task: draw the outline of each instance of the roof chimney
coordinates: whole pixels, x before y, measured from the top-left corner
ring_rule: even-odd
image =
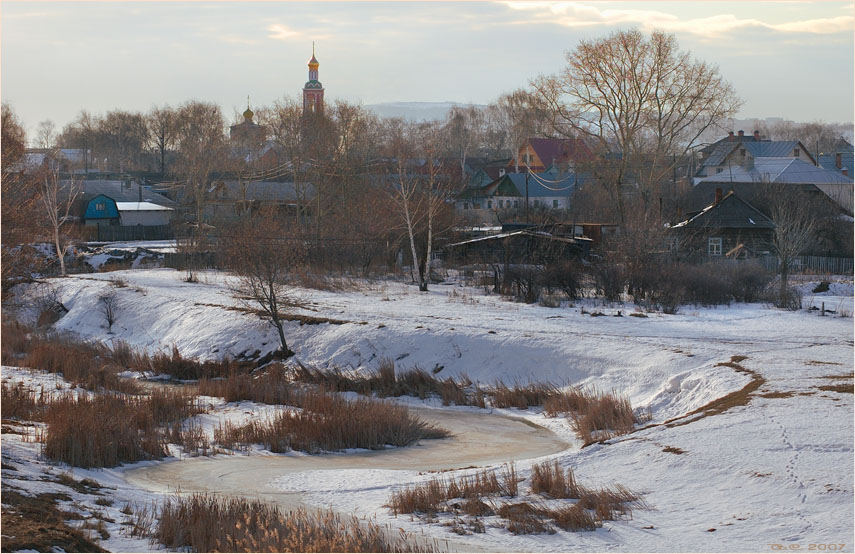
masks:
[[[743,130],[739,130],[738,132],[738,136],[740,137],[744,137],[744,132]]]
[[[723,191],[721,187],[715,189],[715,202],[716,204],[720,202],[721,201],[723,196]]]
[[[734,133],[733,131],[729,131],[728,138],[728,140],[734,140]]]
[[[753,134],[755,142],[756,141],[760,141],[761,139],[760,133],[759,130],[754,130]]]
[[[838,169],[842,169],[842,165],[841,152],[840,154],[839,152],[835,154],[835,164]]]

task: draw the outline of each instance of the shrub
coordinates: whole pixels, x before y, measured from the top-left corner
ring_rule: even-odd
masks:
[[[504,272],[503,294],[510,296],[521,302],[530,303],[536,302],[540,296],[541,292],[541,269],[534,266],[511,266]]]
[[[614,302],[619,301],[627,285],[627,277],[626,272],[621,264],[610,260],[603,260],[593,266],[592,272],[598,293],[610,302]]]
[[[582,286],[583,269],[579,263],[574,261],[565,261],[546,266],[540,276],[540,282],[542,287],[550,293],[554,290],[562,292],[570,299],[575,299],[579,297]]]

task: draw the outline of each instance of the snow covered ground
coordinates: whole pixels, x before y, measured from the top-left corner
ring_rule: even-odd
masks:
[[[813,549],[853,551],[853,395],[828,386],[853,383],[852,283],[836,284],[820,298],[836,315],[823,317],[815,311],[788,312],[757,304],[710,308],[683,307],[677,315],[652,314],[633,318],[631,305],[600,306],[588,301],[558,308],[519,304],[454,284],[434,285],[428,294],[399,283],[367,284],[364,290],[349,292],[301,291],[302,308],[295,312],[348,323],[288,324],[285,336],[303,364],[373,369],[383,357],[395,359],[398,367],[441,368],[439,376],[466,374],[479,382],[547,381],[621,391],[629,396],[633,406],[651,410],[651,426],[630,435],[582,449],[561,420],[550,420],[535,411],[504,410],[556,431],[570,448],[547,457],[575,470],[581,483],[593,485],[621,484],[644,494],[650,510],[636,511],[631,521],[610,522],[596,532],[519,536],[488,526],[486,533],[459,538],[440,525],[392,517],[383,505],[394,487],[428,478],[412,467],[302,469],[284,472],[254,485],[265,490],[299,491],[305,502],[346,512],[375,515],[383,523],[453,541],[458,549],[497,551],[770,551],[780,546],[808,551],[811,544],[836,546]],[[53,281],[68,312],[55,326],[99,341],[123,340],[150,351],[177,346],[183,355],[207,358],[269,352],[278,347],[277,335],[233,297],[227,276],[214,272],[202,274],[200,283],[184,283],[180,271],[157,269],[74,276]],[[664,424],[753,383],[759,387],[710,416]],[[113,290],[119,299],[116,321],[110,333],[98,308],[98,296]],[[251,414],[255,406],[217,406],[214,413]],[[747,357],[738,363],[752,374],[723,364],[735,356]],[[518,463],[523,477],[539,458]],[[805,306],[811,296],[820,297],[805,289]],[[208,463],[191,459],[180,464]]]

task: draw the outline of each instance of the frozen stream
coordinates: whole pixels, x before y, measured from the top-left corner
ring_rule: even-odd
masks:
[[[319,455],[282,455],[224,456],[213,458],[200,457],[152,465],[128,471],[125,476],[131,484],[155,492],[209,492],[224,495],[263,499],[277,504],[287,510],[303,506],[314,508],[305,501],[300,490],[282,490],[283,476],[308,471],[383,470],[432,471],[496,464],[510,461],[537,458],[566,450],[570,445],[548,430],[521,419],[501,415],[439,409],[409,407],[423,419],[453,432],[452,438],[421,441],[414,446],[375,451]],[[471,551],[474,546],[466,544],[464,549]]]

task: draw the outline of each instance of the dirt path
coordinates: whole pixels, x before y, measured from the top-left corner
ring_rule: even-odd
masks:
[[[409,407],[422,418],[450,430],[455,435],[448,439],[422,441],[415,446],[378,451],[314,456],[235,456],[215,458],[194,458],[154,465],[129,471],[126,475],[127,480],[138,487],[157,492],[209,492],[226,495],[261,499],[273,502],[286,509],[307,506],[299,491],[283,491],[271,485],[274,480],[290,473],[321,470],[375,469],[427,471],[463,468],[534,458],[560,452],[570,446],[548,430],[520,419],[500,415],[451,410]]]

